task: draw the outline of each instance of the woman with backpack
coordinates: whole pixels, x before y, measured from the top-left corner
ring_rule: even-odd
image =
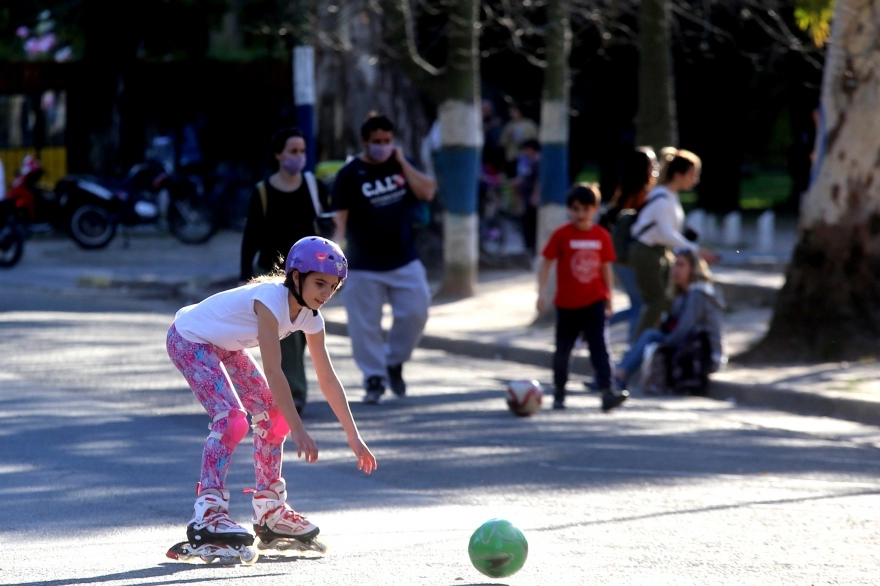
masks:
[[[275,132],[270,141],[270,147],[277,166],[277,171],[255,186],[249,205],[247,220],[243,233],[241,251],[240,284],[244,284],[255,276],[269,273],[278,266],[284,267],[285,256],[294,243],[305,237],[319,235],[319,216],[327,206],[328,199],[326,186],[306,170],[306,140],[302,131],[295,127],[286,127]],[[296,331],[281,341],[282,358],[281,367],[288,381],[297,411],[301,413],[307,401],[307,383],[303,359],[306,345],[305,335],[300,331]],[[257,259],[256,275],[254,268],[255,255]]]
[[[625,154],[622,162],[620,180],[616,191],[599,223],[614,235],[621,214],[637,214],[645,204],[649,192],[656,184],[659,173],[659,164],[653,150],[647,147],[640,147]],[[642,306],[642,301],[633,271],[627,264],[625,257],[618,256],[618,260],[612,265],[616,282],[620,283],[630,300],[630,306],[626,309],[615,312],[610,320],[609,325],[627,321],[629,325],[627,341],[631,345],[635,340],[635,334]],[[621,222],[620,228],[624,228],[625,222]]]
[[[707,263],[693,249],[683,249],[676,252],[675,259],[671,270],[672,308],[658,328],[645,329],[625,354],[615,370],[615,385],[621,390],[627,387],[628,380],[642,365],[646,348],[652,344],[660,344],[654,355],[666,357],[665,363],[669,366],[684,353],[692,354],[691,359],[700,363],[690,365],[691,374],[704,383],[709,373],[717,371],[724,362],[721,325],[721,313],[725,306],[720,292],[714,287]],[[672,373],[664,369],[664,378],[669,380]],[[705,385],[698,384],[694,386],[695,393],[697,388]],[[666,381],[658,381],[662,387]]]
[[[711,252],[701,250],[695,242],[696,236],[691,230],[686,236],[683,232],[685,215],[679,199],[679,192],[692,190],[700,180],[701,160],[694,153],[679,149],[670,153],[661,179],[662,183],[653,189],[647,196],[646,203],[631,228],[632,241],[628,254],[629,264],[634,274],[643,303],[635,335],[639,336],[645,330],[656,326],[662,314],[668,307],[669,300],[666,294],[670,269],[673,259],[671,250],[682,249],[691,250],[712,265],[719,257]]]

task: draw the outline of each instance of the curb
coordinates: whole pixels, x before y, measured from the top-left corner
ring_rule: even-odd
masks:
[[[716,281],[716,286],[721,290],[724,300],[730,308],[736,308],[747,307],[770,308],[774,307],[779,291],[778,288],[768,286],[747,284],[726,282],[720,279]]]
[[[726,402],[734,399],[737,405],[761,407],[802,415],[834,418],[871,425],[880,426],[880,402],[832,397],[799,391],[790,388],[759,384],[744,384],[710,379],[708,398]],[[553,350],[511,347],[507,345],[473,341],[428,334],[421,336],[419,348],[444,351],[453,354],[489,360],[502,360],[548,368],[552,368]],[[581,375],[593,374],[588,356],[575,356],[572,361],[571,373]],[[347,326],[344,322],[324,321],[327,334],[348,336]]]
[[[552,368],[553,351],[540,349],[516,347],[502,344],[475,341],[428,334],[424,334],[420,339],[418,347],[425,349],[445,351],[451,354],[462,355],[480,359],[506,361],[537,366],[544,368]],[[573,356],[571,372],[576,374],[587,375],[593,373],[588,356]],[[327,333],[333,335],[348,336],[347,325],[343,322],[337,322],[325,321],[325,329]]]
[[[710,380],[709,398],[724,401],[734,399],[738,405],[765,407],[802,415],[825,417],[846,420],[876,426],[880,425],[880,402],[875,402],[849,398],[836,398],[799,391],[791,388],[760,384],[741,384],[728,381]]]

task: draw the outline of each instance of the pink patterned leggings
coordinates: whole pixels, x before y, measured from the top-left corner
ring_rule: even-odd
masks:
[[[275,406],[273,397],[264,376],[258,368],[252,356],[247,351],[228,351],[210,344],[191,342],[183,338],[172,323],[167,335],[166,346],[170,358],[183,375],[196,397],[203,406],[212,420],[219,413],[231,410],[245,410],[252,415],[266,412]],[[200,480],[202,489],[223,489],[234,446],[229,447],[216,438],[209,436],[204,447]],[[272,444],[253,433],[255,480],[255,490],[265,490],[274,482],[281,478],[283,444]],[[211,431],[221,434],[226,430],[228,421],[225,417],[211,423]],[[268,425],[268,421],[264,420],[257,424],[265,430]]]

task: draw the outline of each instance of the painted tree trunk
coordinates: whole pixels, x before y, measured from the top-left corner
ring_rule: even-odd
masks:
[[[540,172],[541,198],[538,214],[537,239],[536,249],[538,258],[553,231],[566,221],[565,199],[569,186],[568,150],[569,134],[569,104],[570,76],[569,59],[571,43],[570,13],[570,0],[549,0],[547,6],[548,27],[547,32],[546,57],[539,137],[542,148]],[[556,313],[551,305],[538,317],[538,321],[550,321]],[[549,298],[553,298],[555,291],[555,269],[548,285]]]
[[[670,35],[670,0],[642,0],[639,12],[639,106],[637,126],[637,140],[639,145],[648,145],[658,150],[665,146],[678,146],[678,136]]]
[[[473,25],[478,22],[479,1],[475,0],[457,0],[449,4],[448,62],[443,81],[444,95],[439,108],[439,117],[441,129],[441,147],[435,156],[438,184],[445,208],[443,225],[444,259],[443,282],[437,296],[464,297],[474,295],[478,265],[478,242],[477,191],[480,161],[480,149],[482,145],[480,109],[478,29]]]
[[[571,40],[569,14],[570,0],[549,0],[547,7],[548,27],[547,31],[546,60],[542,101],[540,134],[539,139],[542,146],[540,173],[541,197],[538,219],[537,251],[541,250],[552,232],[566,220],[565,199],[569,184],[568,152],[569,130],[569,102],[570,80],[569,59]]]
[[[821,361],[876,356],[880,348],[880,179],[877,175],[880,162],[880,80],[876,73],[880,64],[880,53],[876,49],[880,34],[877,24],[875,2],[868,0],[838,0],[832,24],[832,41],[828,46],[823,76],[820,126],[816,142],[816,172],[801,208],[798,240],[783,288],[779,294],[768,334],[757,347],[742,358],[758,361]]]

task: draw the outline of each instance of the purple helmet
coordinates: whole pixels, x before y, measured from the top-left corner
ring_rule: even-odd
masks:
[[[343,279],[347,278],[348,266],[347,260],[338,245],[327,239],[315,236],[299,239],[291,248],[286,258],[285,269],[286,274],[295,268],[302,274],[310,272],[318,272],[336,275]]]

